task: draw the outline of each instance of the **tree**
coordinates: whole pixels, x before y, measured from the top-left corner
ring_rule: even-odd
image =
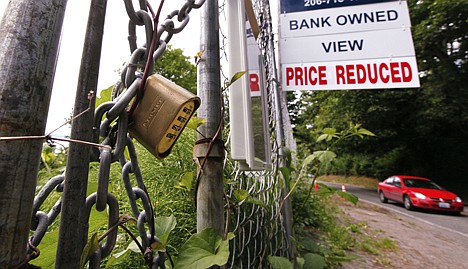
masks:
[[[170,45],[162,55],[160,59],[157,60],[154,68],[155,72],[163,76],[177,84],[182,87],[195,94],[197,90],[197,73],[196,66],[189,61],[190,57],[183,55],[183,50],[178,48],[174,49]]]

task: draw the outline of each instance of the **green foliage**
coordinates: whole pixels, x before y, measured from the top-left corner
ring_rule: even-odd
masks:
[[[195,130],[199,127],[206,122],[206,120],[201,118],[196,117],[192,117],[189,121],[186,126],[186,128],[190,129]]]
[[[225,89],[229,88],[232,84],[238,80],[244,75],[248,72],[246,71],[241,71],[234,74],[234,75],[231,79],[231,80],[225,83],[224,89]]]
[[[346,251],[351,249],[355,245],[355,241],[351,236],[349,230],[336,221],[336,217],[339,212],[337,206],[332,203],[334,193],[340,194],[343,192],[338,192],[333,188],[326,187],[326,185],[320,185],[320,192],[314,192],[312,196],[307,200],[309,189],[306,185],[299,188],[293,197],[293,209],[294,227],[296,235],[298,239],[297,244],[300,255],[304,258],[304,268],[312,268],[310,266],[317,266],[317,268],[332,268],[344,261],[355,259],[357,257],[348,255]],[[315,234],[320,234],[321,236],[314,235],[311,231],[316,231]],[[353,196],[349,196],[348,199]]]
[[[131,251],[128,250],[130,249],[127,249],[120,252],[113,254],[109,257],[105,268],[114,268],[118,265],[121,264],[127,260],[131,257]],[[134,250],[134,252],[137,252],[139,250]]]
[[[107,102],[112,100],[112,95],[113,87],[115,86],[111,86],[107,88],[100,91],[99,95],[96,99],[95,106],[96,108],[102,104],[102,103]]]
[[[177,223],[176,218],[172,215],[168,217],[156,217],[155,220],[155,232],[161,243],[165,249],[169,242],[169,236],[171,232],[175,229]]]
[[[194,172],[190,171],[188,171],[181,175],[180,181],[176,183],[175,187],[181,189],[188,191],[191,191],[194,184],[195,176]]]
[[[58,233],[60,230],[56,229],[47,233],[41,241],[39,248],[41,252],[40,256],[30,262],[33,265],[37,266],[41,268],[55,268],[55,261],[56,253],[58,242]]]
[[[39,257],[30,262],[31,264],[43,268],[53,268],[55,265],[55,258],[58,242],[58,234],[59,230],[52,225],[52,231],[46,233],[39,246],[41,253]],[[92,236],[86,247],[88,249],[84,251],[81,261],[81,268],[83,268],[83,263],[88,259],[84,259],[89,257],[88,254],[92,254],[96,250],[97,233],[101,231],[102,227],[106,227],[107,225],[108,217],[106,212],[98,212],[94,210],[90,213],[89,232]],[[96,186],[93,184],[87,188],[92,190],[87,192],[89,193],[96,190]],[[93,237],[96,237],[96,242]]]
[[[97,233],[93,233],[90,239],[85,246],[82,253],[80,261],[80,268],[83,269],[84,269],[87,263],[87,262],[95,252],[99,249],[99,245]]]
[[[249,197],[249,193],[248,190],[238,189],[233,191],[233,195],[236,200],[239,204],[240,203],[244,201]]]
[[[268,261],[272,267],[274,269],[292,269],[293,267],[293,265],[287,258],[275,256],[268,256]]]
[[[171,252],[171,256],[177,257],[177,251],[196,230],[196,215],[192,197],[193,185],[193,179],[196,169],[195,165],[192,159],[192,149],[195,142],[195,131],[186,128],[175,146],[171,156],[162,161],[158,161],[141,146],[136,144],[140,165],[153,206],[157,215],[156,222],[156,233],[162,244],[154,247],[163,248]],[[119,229],[118,240],[113,254],[102,263],[108,268],[146,268],[140,251],[123,229]],[[31,263],[44,268],[54,268],[58,234],[57,224],[53,224],[39,246],[42,254]],[[109,191],[115,195],[119,202],[120,213],[131,212],[126,192],[121,179],[121,166],[117,163],[113,163],[111,169]],[[89,234],[105,234],[103,227],[107,227],[108,218],[106,212],[97,212],[92,210],[89,224]],[[96,191],[99,164],[91,162],[88,189],[88,195]],[[41,210],[47,212],[53,206],[58,198],[58,194],[46,200]],[[128,228],[134,234],[138,234],[135,224],[127,223]],[[50,178],[44,175],[39,181],[40,185]],[[136,185],[135,179],[132,175],[132,184]],[[41,171],[46,171],[45,165]],[[95,245],[89,243],[90,247]],[[58,151],[53,151],[56,155]]]
[[[182,50],[177,48],[173,48],[169,45],[165,52],[163,54],[161,58],[159,58],[155,65],[154,71],[159,74],[172,81],[178,85],[182,87],[195,94],[197,93],[197,75],[196,66],[189,61],[189,57],[184,55]]]
[[[363,240],[363,241],[359,243],[359,247],[366,252],[376,256],[380,255],[382,251],[389,251],[396,250],[397,248],[397,244],[392,240],[388,238],[377,239],[372,237],[368,237]]]
[[[318,254],[312,253],[308,253],[304,255],[304,264],[303,269],[321,269],[325,268],[326,263],[324,257]]]
[[[161,251],[166,252],[169,245],[169,237],[171,233],[176,227],[176,220],[174,216],[168,217],[155,217],[155,232],[160,242],[154,242],[151,246],[153,251]],[[140,249],[135,241],[131,241],[128,245],[125,250],[116,253],[112,255],[108,260],[106,264],[106,268],[113,268],[118,265],[128,266],[128,260],[132,258],[131,253],[137,253],[141,260],[141,254],[142,254]],[[141,238],[137,237],[138,242],[141,244]],[[133,223],[134,225],[137,223]]]
[[[39,185],[56,175],[64,172],[65,170],[67,154],[68,149],[63,147],[55,146],[53,147],[46,143],[44,143],[41,155],[41,161],[40,165],[41,169],[38,176],[38,185]]]
[[[170,253],[174,259],[180,254],[181,247],[196,231],[196,210],[193,203],[193,188],[196,168],[192,158],[192,151],[196,135],[194,130],[185,129],[169,156],[162,161],[158,160],[139,144],[135,144],[143,177],[156,214],[156,233],[162,244],[156,248],[163,248]],[[108,261],[113,263],[112,268],[146,268],[139,249],[127,236],[119,236],[118,247],[114,250],[116,254]],[[120,179],[120,172],[116,172],[111,181],[111,187],[120,203],[121,211],[126,212],[131,212],[123,185]],[[120,171],[116,166],[111,172]],[[138,232],[133,228],[134,233]]]
[[[229,256],[229,242],[233,237],[232,233],[229,235],[227,240],[223,240],[221,236],[215,229],[207,228],[201,232],[190,237],[190,238],[182,247],[174,269],[186,269],[184,268],[203,269],[216,265],[221,266],[227,263]]]
[[[353,259],[357,257],[347,255],[345,250],[349,250],[354,244],[354,240],[349,234],[349,230],[336,223],[334,213],[339,210],[330,203],[331,198],[335,194],[343,199],[351,202],[355,204],[358,202],[358,197],[350,193],[338,191],[337,189],[321,184],[318,191],[313,187],[315,184],[315,178],[321,174],[338,156],[330,149],[335,148],[340,144],[356,137],[362,139],[366,137],[376,136],[373,133],[363,128],[358,124],[348,124],[346,129],[339,131],[333,128],[325,128],[317,137],[316,142],[320,144],[325,144],[324,150],[317,150],[303,159],[299,171],[296,172],[293,167],[284,167],[279,169],[286,181],[295,179],[295,183],[291,189],[293,210],[294,229],[299,239],[297,244],[300,256],[297,262],[300,268],[325,268],[332,267],[344,261]],[[325,246],[317,245],[317,238],[312,238],[309,232],[310,229],[315,229],[324,234],[320,240],[325,242]]]
[[[338,191],[337,194],[342,198],[350,202],[351,202],[356,205],[357,204],[359,200],[357,196],[351,193],[340,191]]]

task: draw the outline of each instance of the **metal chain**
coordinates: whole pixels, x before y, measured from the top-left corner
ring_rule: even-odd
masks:
[[[161,57],[173,35],[181,32],[189,22],[189,13],[194,9],[200,8],[206,0],[186,0],[181,8],[170,13],[162,24],[157,25],[155,50],[149,63],[148,57],[154,32],[152,10],[146,0],[138,0],[140,10],[136,11],[132,0],[124,0],[125,6],[129,19],[129,44],[131,56],[121,72],[121,81],[117,82],[113,90],[113,100],[102,104],[95,110],[93,126],[93,143],[104,145],[108,147],[93,148],[91,162],[99,162],[98,185],[97,192],[90,195],[86,200],[87,215],[88,221],[93,205],[97,211],[109,210],[108,228],[114,227],[119,221],[119,208],[118,201],[108,190],[111,164],[118,161],[122,167],[122,177],[134,218],[137,219],[137,226],[140,236],[146,262],[153,268],[165,268],[165,253],[159,252],[153,255],[151,245],[159,241],[155,234],[154,213],[143,179],[138,163],[136,151],[132,139],[128,134],[129,115],[128,110],[131,102],[137,96],[139,89],[144,88],[143,73],[143,68],[148,67],[152,73],[155,62]],[[47,229],[60,213],[61,205],[61,197],[48,214],[39,210],[42,204],[54,189],[58,192],[63,192],[64,175],[52,178],[40,191],[34,201],[34,209],[31,228],[34,232],[28,250],[28,254],[37,253],[37,248]],[[90,258],[89,268],[100,268],[100,262],[111,253],[116,243],[117,235],[117,229],[109,230],[104,244],[99,243],[99,248]],[[137,44],[136,26],[144,26],[146,43],[138,48]],[[132,186],[130,179],[130,174],[135,174],[137,186]],[[127,160],[123,153],[126,147],[130,154],[130,160]],[[139,210],[138,199],[140,199],[143,210]]]

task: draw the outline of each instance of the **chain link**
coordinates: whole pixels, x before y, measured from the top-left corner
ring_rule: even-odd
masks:
[[[109,231],[106,235],[106,240],[91,257],[89,261],[89,268],[100,268],[100,262],[111,253],[116,243],[117,235],[117,229],[112,228],[119,224],[119,205],[117,200],[108,190],[111,164],[118,161],[122,168],[122,177],[133,215],[137,222],[137,226],[141,239],[141,244],[145,251],[144,255],[151,268],[165,268],[165,252],[158,252],[154,255],[150,245],[159,241],[155,234],[154,212],[143,179],[138,163],[136,151],[132,139],[128,134],[129,115],[128,110],[131,103],[135,98],[145,82],[142,75],[145,67],[152,73],[155,62],[160,59],[173,35],[181,32],[189,22],[189,13],[194,9],[198,9],[204,4],[205,0],[187,0],[180,9],[170,13],[162,24],[154,26],[151,8],[146,0],[139,0],[139,10],[136,11],[132,0],[124,0],[126,11],[129,18],[128,37],[131,56],[121,72],[121,81],[117,82],[113,89],[113,100],[102,104],[96,108],[94,117],[92,142],[98,144],[105,145],[109,147],[93,148],[90,160],[92,162],[99,162],[98,185],[97,192],[90,195],[86,200],[87,222],[94,204],[97,211],[108,210],[108,227]],[[51,224],[59,215],[61,207],[61,197],[48,214],[38,210],[54,189],[58,192],[63,192],[64,175],[51,178],[34,199],[33,217],[31,221],[31,228],[34,232],[31,238],[28,253],[39,253],[37,247]],[[136,26],[144,26],[146,43],[138,48],[137,41]],[[154,27],[158,27],[156,33],[156,44],[154,52],[149,51],[150,45],[153,41]],[[137,186],[132,186],[130,179],[130,173],[135,175]],[[123,153],[126,147],[131,159],[127,160]],[[152,61],[148,62],[151,57],[147,56],[152,52]],[[139,209],[139,204],[143,206],[143,211]]]

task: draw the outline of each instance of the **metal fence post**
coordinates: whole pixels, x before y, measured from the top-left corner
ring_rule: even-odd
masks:
[[[198,117],[205,119],[206,121],[199,129],[198,141],[195,147],[194,156],[199,164],[204,164],[204,167],[199,172],[201,175],[197,192],[197,229],[199,232],[206,228],[210,227],[215,229],[222,233],[224,228],[224,201],[223,162],[225,154],[222,139],[222,98],[220,72],[219,20],[219,13],[218,0],[207,0],[201,9],[201,31],[200,35],[201,51],[205,50],[198,65],[198,94],[202,101],[201,107],[198,110]]]
[[[10,0],[0,25],[0,137],[44,135],[57,59],[60,36],[67,0]],[[25,259],[31,220],[33,202],[42,147],[42,140],[22,140],[18,141],[0,142],[0,174],[1,178],[0,197],[0,263],[2,267],[10,268],[19,264]]]
[[[56,261],[55,268],[79,268],[81,254],[87,239],[87,234],[86,234],[88,222],[85,218],[85,202],[87,189],[90,155],[90,147],[82,144],[71,143],[69,147],[69,155],[66,168],[65,181],[62,205],[60,227]],[[95,98],[88,100],[88,95],[90,91],[97,93],[97,88],[103,33],[104,29],[107,0],[92,0],[89,15],[76,94],[74,109],[74,116],[89,108],[90,111],[75,119],[72,124],[71,138],[77,140],[88,141],[92,141],[92,131],[94,114]]]

